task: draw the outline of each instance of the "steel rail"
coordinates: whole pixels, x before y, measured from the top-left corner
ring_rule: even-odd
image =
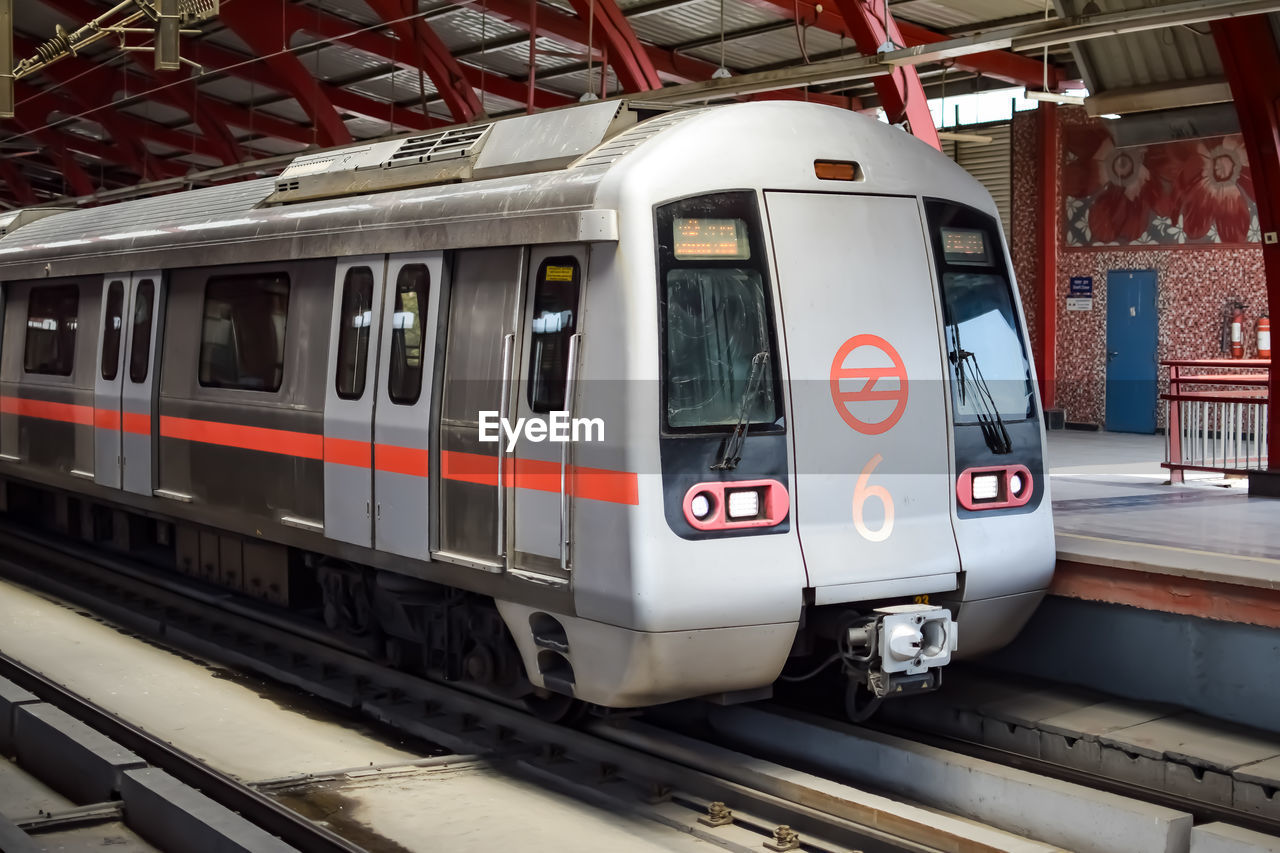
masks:
[[[264,830],[299,850],[318,853],[359,853],[362,849],[325,828],[274,801],[267,796],[204,764],[189,754],[159,739],[107,710],[6,655],[0,653],[0,675],[78,720],[136,754],[152,766],[161,769]]]

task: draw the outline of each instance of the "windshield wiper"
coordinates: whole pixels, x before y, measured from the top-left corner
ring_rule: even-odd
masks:
[[[733,431],[726,441],[723,453],[719,462],[711,466],[711,470],[734,470],[740,461],[742,448],[749,426],[749,412],[750,406],[758,390],[758,385],[765,372],[764,368],[769,359],[769,352],[761,351],[752,358],[751,369],[746,387],[740,402],[738,418]]]
[[[967,402],[967,388],[971,380],[977,390],[976,401],[973,407],[986,444],[994,454],[1000,455],[1012,453],[1012,441],[989,387],[978,364],[976,354],[963,349],[960,344],[958,324],[951,324],[954,346],[948,356],[955,368],[959,389],[958,397],[961,406]],[[969,379],[966,373],[966,362],[971,364],[973,379]]]

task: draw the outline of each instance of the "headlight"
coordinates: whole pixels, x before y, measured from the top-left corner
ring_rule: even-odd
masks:
[[[973,476],[972,481],[972,497],[975,501],[996,499],[999,491],[999,477],[993,474]]]
[[[732,519],[738,519],[753,518],[759,514],[760,505],[759,494],[755,489],[747,490],[729,491],[727,500],[728,516]]]
[[[711,501],[708,495],[704,493],[699,493],[692,498],[690,505],[690,509],[694,516],[700,520],[707,518],[711,511]]]

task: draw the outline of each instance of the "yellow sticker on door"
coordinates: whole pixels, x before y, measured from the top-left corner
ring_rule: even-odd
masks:
[[[545,273],[545,281],[550,282],[571,282],[574,276],[575,268],[571,266],[565,266],[547,265]]]

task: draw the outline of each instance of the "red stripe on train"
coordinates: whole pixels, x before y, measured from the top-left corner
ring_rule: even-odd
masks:
[[[160,435],[164,437],[317,460],[324,459],[324,439],[321,435],[308,433],[198,420],[162,415],[160,419]]]

